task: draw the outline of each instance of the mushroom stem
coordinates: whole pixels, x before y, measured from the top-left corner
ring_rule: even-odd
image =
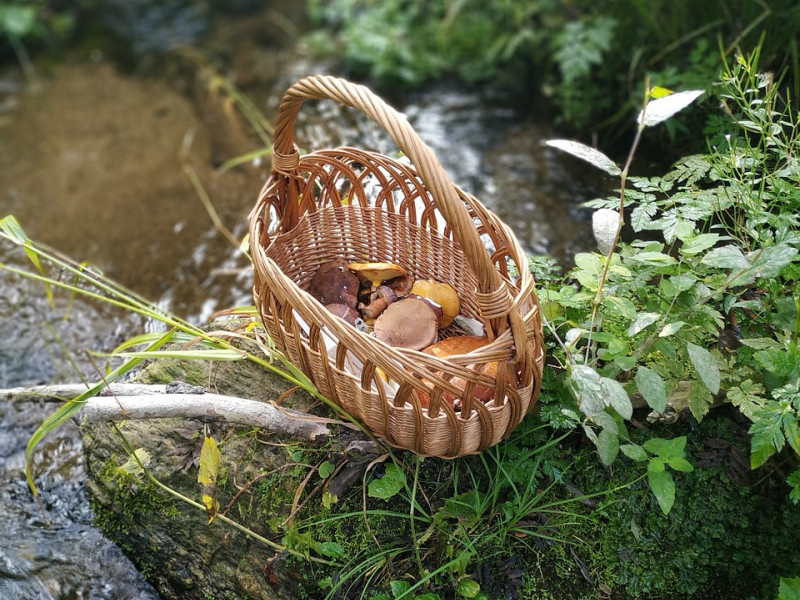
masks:
[[[378,317],[389,305],[398,299],[397,295],[391,287],[385,285],[379,285],[371,296],[371,302],[367,305],[361,305],[359,308],[364,317],[373,319]]]

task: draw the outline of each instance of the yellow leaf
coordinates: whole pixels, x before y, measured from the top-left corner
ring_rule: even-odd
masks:
[[[216,498],[216,492],[217,478],[219,473],[221,458],[219,449],[215,441],[212,436],[206,435],[201,452],[199,464],[198,481],[201,487],[202,501],[209,517],[209,524],[213,521],[219,509],[219,503]]]
[[[655,99],[665,97],[674,93],[673,91],[660,86],[656,86],[650,89],[650,97]]]

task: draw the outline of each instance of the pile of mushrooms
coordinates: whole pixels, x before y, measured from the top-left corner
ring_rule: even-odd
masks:
[[[488,343],[487,337],[470,335],[445,338],[438,342],[439,330],[449,326],[456,318],[465,319],[460,313],[461,305],[457,292],[450,284],[430,279],[417,280],[402,266],[392,263],[376,262],[352,263],[342,258],[336,258],[321,265],[310,281],[309,293],[335,315],[361,330],[371,334],[389,345],[417,350],[442,358],[460,354],[466,354]],[[494,398],[494,387],[476,386],[474,394],[485,402]],[[489,375],[496,373],[496,365],[485,365],[479,372]],[[445,400],[457,406],[458,400],[448,394]],[[455,379],[450,382],[461,388],[466,384]],[[422,406],[427,406],[427,398],[423,398]]]
[[[460,301],[456,290],[449,284],[432,280],[415,280],[404,267],[396,264],[379,262],[349,263],[344,259],[338,258],[321,265],[310,282],[309,292],[331,312],[363,331],[371,332],[379,339],[393,346],[422,350],[436,341],[439,330],[450,325],[460,311]]]

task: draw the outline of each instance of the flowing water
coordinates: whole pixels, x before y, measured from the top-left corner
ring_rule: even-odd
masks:
[[[199,323],[218,309],[251,303],[247,262],[213,225],[189,178],[196,175],[223,222],[238,239],[245,235],[247,214],[266,176],[262,166],[249,164],[224,173],[215,170],[223,161],[258,147],[258,141],[207,76],[212,63],[197,59],[203,54],[139,55],[134,69],[111,60],[112,52],[100,44],[67,57],[57,66],[41,66],[36,91],[24,84],[16,67],[0,73],[0,216],[14,214],[30,237],[96,268],[174,313]],[[480,198],[514,228],[522,244],[533,253],[549,253],[567,264],[574,253],[593,247],[587,213],[579,203],[607,192],[613,183],[542,145],[558,132],[500,96],[439,86],[392,100],[435,151],[455,182]],[[37,403],[0,400],[0,598],[60,599],[117,598],[154,599],[158,597],[120,551],[94,528],[86,490],[80,441],[73,423],[48,437],[36,453],[36,477],[50,524],[46,525],[24,478],[25,446],[30,435],[54,406]],[[185,12],[159,9],[160,2],[114,2],[100,21],[137,52],[161,50],[177,41],[203,48],[209,56],[224,56],[224,69],[268,117],[273,118],[280,94],[295,79],[326,68],[309,60],[293,29],[302,26],[302,16],[277,7],[254,10],[250,2],[233,3],[249,14],[214,14],[204,2],[182,2]],[[75,301],[66,293],[57,294],[51,306],[42,285],[0,269],[0,388],[95,378],[99,360],[88,351],[109,351],[123,340],[158,325],[97,302]],[[296,137],[309,150],[347,143],[387,150],[385,138],[368,123],[328,102],[303,107]],[[27,269],[27,257],[14,245],[0,243],[0,263]]]

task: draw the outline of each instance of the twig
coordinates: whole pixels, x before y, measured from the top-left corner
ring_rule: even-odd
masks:
[[[268,403],[212,393],[166,393],[166,385],[114,384],[110,388],[113,396],[96,396],[86,400],[82,412],[86,419],[92,421],[110,421],[131,419],[186,418],[196,418],[234,423],[262,428],[291,437],[313,441],[330,437],[331,431],[325,424],[314,420],[306,413],[276,407]],[[19,401],[28,399],[45,398],[69,400],[86,391],[83,385],[63,385],[35,388],[16,388],[0,390],[0,399]]]

